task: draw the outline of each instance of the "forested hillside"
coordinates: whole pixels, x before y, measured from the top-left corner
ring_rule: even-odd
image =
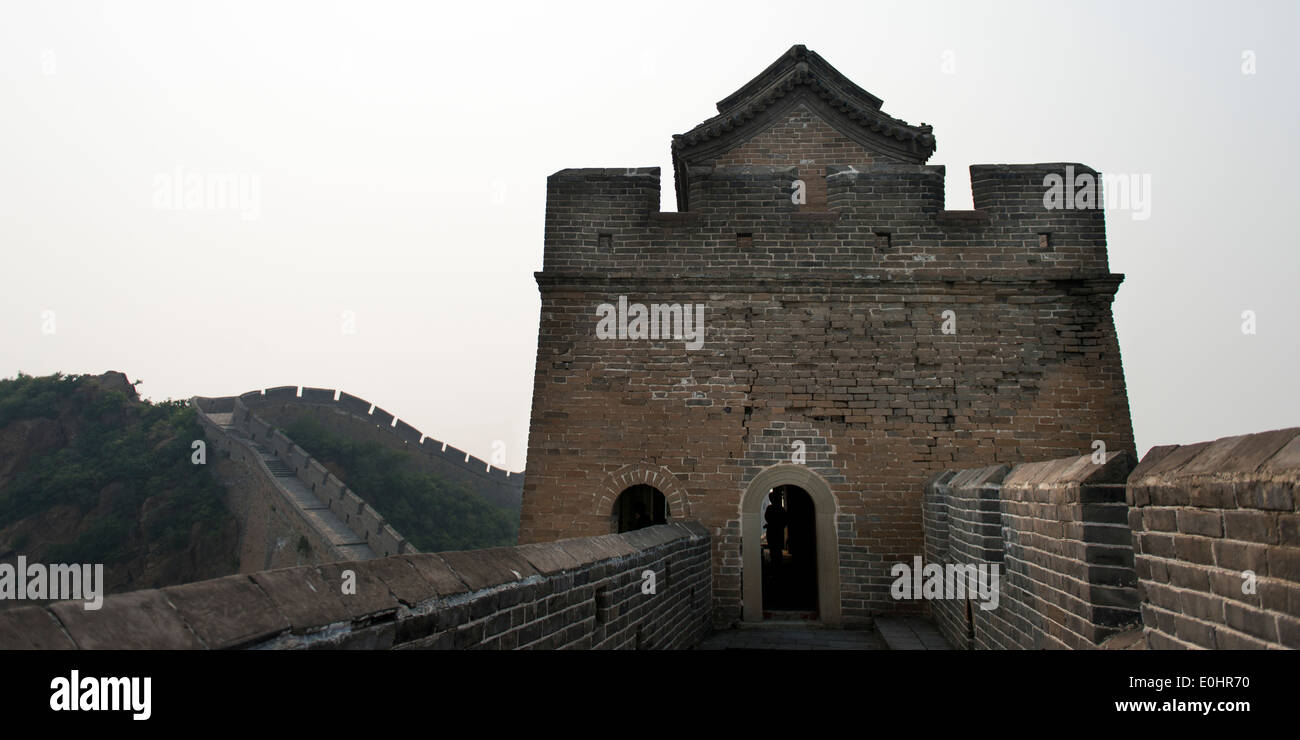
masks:
[[[26,377],[0,380],[0,560],[12,562],[19,554],[44,563],[103,563],[108,592],[169,585],[223,575],[237,571],[237,524],[223,502],[224,489],[206,466],[191,463],[192,441],[203,438],[193,410],[180,401],[142,402],[123,373],[101,375]]]

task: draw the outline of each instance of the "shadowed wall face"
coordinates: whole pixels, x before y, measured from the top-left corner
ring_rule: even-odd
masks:
[[[972,608],[969,600],[935,599],[928,603],[938,626],[955,647],[984,649],[1035,648],[1300,649],[1300,477],[1300,427],[1191,444],[1154,447],[1134,470],[1127,452],[985,468],[943,471],[926,482],[924,500],[926,561],[943,566],[997,566],[1003,571],[997,608]]]
[[[741,497],[760,471],[780,465],[807,467],[831,492],[830,528],[838,586],[836,618],[849,623],[887,612],[920,610],[889,597],[889,566],[922,554],[921,489],[935,470],[1081,455],[1100,440],[1110,451],[1133,450],[1134,443],[1111,304],[1122,277],[1108,272],[1102,211],[1046,209],[1044,177],[1081,164],[987,165],[970,168],[976,211],[944,211],[943,168],[924,164],[934,149],[934,133],[881,113],[879,102],[805,48],[797,47],[718,107],[721,114],[673,140],[680,214],[659,213],[658,169],[563,170],[548,180],[544,270],[536,276],[543,298],[520,542],[609,532],[611,511],[606,492],[629,469],[664,471],[683,500],[669,515],[696,517],[713,531],[715,617],[721,624],[740,618],[742,599]],[[690,307],[701,337],[661,321]]]

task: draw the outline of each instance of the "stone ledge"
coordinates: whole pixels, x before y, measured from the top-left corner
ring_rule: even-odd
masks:
[[[1008,465],[1000,464],[979,468],[960,470],[948,480],[946,484],[951,492],[964,491],[1000,485],[1011,469]]]
[[[376,560],[320,564],[316,568],[326,588],[340,594],[341,600],[353,620],[378,617],[396,612],[401,604],[393,595],[394,589],[376,573],[384,569],[383,563],[388,563],[390,559],[384,558]],[[355,593],[343,593],[344,571],[351,571],[355,580]],[[411,582],[420,582],[419,576],[408,565],[404,565],[412,574]],[[415,594],[418,589],[411,589],[411,595]]]
[[[352,570],[358,576],[358,595],[363,578],[366,582],[373,580],[371,587],[378,591],[381,587],[388,598],[375,593],[373,602],[384,609],[395,608],[400,604],[412,606],[437,596],[437,592],[431,583],[425,578],[405,559],[398,557],[321,565],[322,572],[341,580],[343,570]]]
[[[45,608],[38,606],[29,606],[0,611],[0,649],[25,650],[53,650],[76,649],[77,646],[64,631],[56,617]]]
[[[637,550],[649,550],[689,536],[689,534],[671,526],[660,525],[624,533],[620,535],[630,546]]]
[[[580,562],[556,543],[538,543],[520,546],[516,549],[534,568],[539,574],[550,575],[567,570],[572,570],[582,566]]]
[[[642,178],[658,180],[660,176],[660,167],[624,167],[622,168],[567,168],[556,172],[548,177],[548,181],[595,181],[613,179]]]
[[[288,631],[291,626],[289,620],[277,610],[276,606],[247,575],[236,575],[223,578],[164,588],[163,593],[206,647],[215,649],[241,647]]]
[[[698,538],[707,538],[709,535],[708,529],[700,522],[694,520],[680,521],[671,522],[672,526],[678,527],[687,532],[690,536]]]
[[[452,569],[444,558],[437,554],[411,554],[397,558],[410,564],[417,574],[432,586],[437,596],[441,598],[466,593],[470,590],[467,584]]]
[[[1241,484],[1248,480],[1262,482],[1273,479],[1294,484],[1300,480],[1300,428],[1291,428],[1248,435],[1231,436],[1208,442],[1152,448],[1130,476],[1128,482],[1130,486],[1149,489],[1160,487],[1183,488],[1197,481],[1205,483],[1220,481]]]
[[[470,591],[477,591],[522,580],[538,573],[525,558],[511,548],[492,548],[481,550],[445,552],[438,554]]]
[[[1065,284],[1075,296],[1094,295],[1112,297],[1125,276],[1101,270],[1077,270],[1072,268],[1018,269],[970,269],[943,267],[918,268],[847,270],[840,268],[811,268],[798,272],[782,268],[730,268],[705,276],[675,268],[635,273],[592,272],[570,269],[533,272],[541,292],[583,290],[600,291],[653,288],[669,290],[696,290],[709,293],[728,292],[752,293],[756,288],[794,292],[810,292],[826,288],[862,290],[872,289],[912,295],[922,286],[929,286],[947,296],[951,289],[950,283],[956,283],[974,290],[1016,290],[1034,292],[1058,289]]]
[[[303,566],[294,568],[253,573],[251,578],[271,600],[279,611],[290,623],[293,630],[299,633],[337,622],[350,621],[352,617],[351,611],[343,604],[341,591],[331,587],[314,566]]]
[[[161,591],[152,589],[108,596],[99,610],[91,611],[84,609],[84,603],[79,601],[64,601],[52,605],[51,609],[80,649],[197,649],[202,645]]]
[[[81,601],[64,601],[47,608],[33,606],[0,612],[0,649],[188,649],[269,648],[273,649],[463,647],[539,647],[630,646],[624,637],[614,637],[590,622],[597,609],[595,588],[606,587],[621,620],[646,621],[647,641],[662,648],[699,636],[711,609],[707,531],[700,523],[680,521],[620,535],[608,535],[508,548],[412,555],[271,570],[107,597],[103,609],[87,613]],[[606,562],[643,555],[647,558],[676,557],[673,576],[655,602],[640,603],[634,577],[607,567]],[[354,571],[356,592],[342,593],[343,573]],[[681,589],[702,587],[705,594],[688,605]]]
[[[944,210],[935,213],[934,220],[941,225],[956,225],[981,226],[990,224],[992,220],[991,212],[983,210]]]
[[[1103,463],[1094,463],[1090,455],[1017,465],[1002,482],[1002,488],[1008,491],[1040,489],[1056,489],[1089,485],[1124,484],[1133,466],[1132,458],[1126,450],[1108,453]]]

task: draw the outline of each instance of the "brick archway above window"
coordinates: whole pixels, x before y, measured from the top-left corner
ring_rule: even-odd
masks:
[[[668,508],[669,519],[690,519],[690,507],[685,488],[672,472],[661,466],[642,463],[636,463],[624,466],[605,476],[598,486],[594,497],[592,514],[599,516],[609,516],[613,514],[615,503],[622,492],[633,486],[643,484],[654,487],[664,495]]]

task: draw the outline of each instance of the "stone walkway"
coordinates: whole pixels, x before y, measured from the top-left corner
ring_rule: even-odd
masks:
[[[260,457],[270,476],[270,481],[296,508],[299,515],[306,521],[347,560],[366,560],[378,557],[370,545],[336,514],[305,484],[297,477],[292,467],[278,457],[273,450],[251,440],[234,426],[233,412],[201,412],[236,443],[252,449]],[[267,554],[269,569],[269,559],[273,553],[269,550]]]
[[[767,623],[761,626],[732,629],[715,632],[703,641],[696,649],[705,650],[906,650],[951,649],[935,626],[926,620],[915,618],[876,619],[876,629],[861,630],[851,629],[826,629],[795,624]]]
[[[877,618],[875,622],[876,629],[891,650],[949,650],[954,649],[933,623],[925,619],[915,618]]]
[[[303,483],[286,463],[278,458],[274,451],[255,442],[250,445],[260,455],[280,490],[298,508],[298,513],[314,527],[316,531],[342,554],[346,560],[366,560],[379,557],[365,540],[352,529]]]

